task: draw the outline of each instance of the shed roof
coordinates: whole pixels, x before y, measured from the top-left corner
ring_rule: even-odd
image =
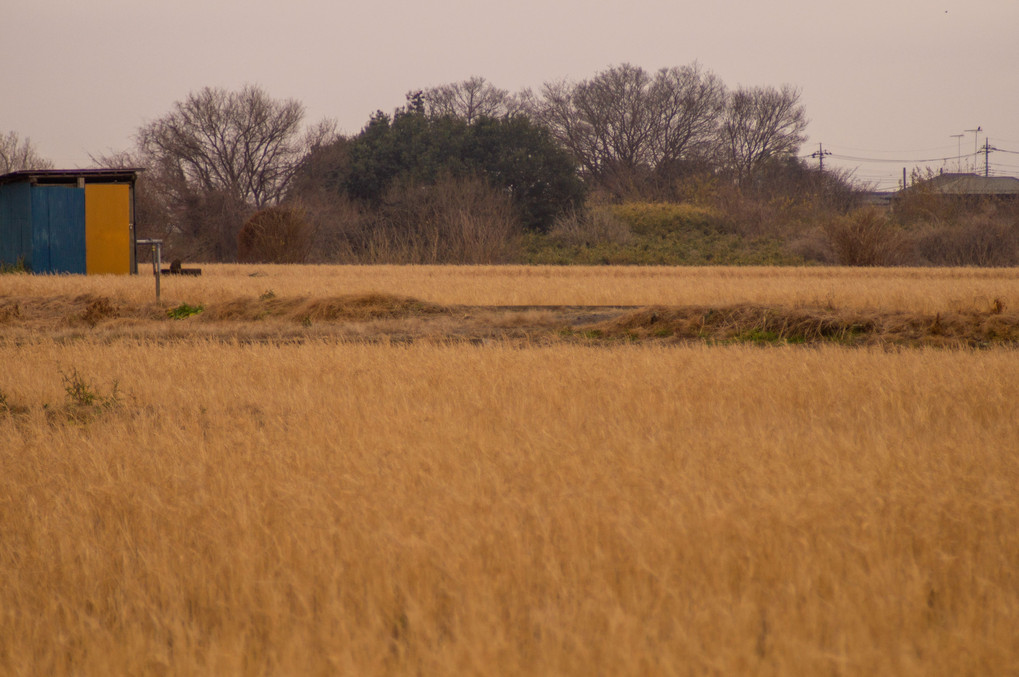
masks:
[[[0,185],[19,182],[53,185],[58,184],[76,184],[80,178],[86,183],[101,183],[134,182],[142,168],[120,168],[114,169],[100,168],[98,169],[59,169],[23,170],[0,175]]]

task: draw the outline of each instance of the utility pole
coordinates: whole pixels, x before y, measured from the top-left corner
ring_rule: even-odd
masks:
[[[824,156],[833,154],[829,151],[824,151],[823,146],[820,142],[819,144],[819,150],[814,152],[809,156],[812,158],[817,158],[819,161],[819,172],[824,170],[823,164],[823,160]]]
[[[989,178],[989,153],[995,149],[989,145],[989,139],[985,139],[985,145],[982,151],[985,156],[985,178]]]

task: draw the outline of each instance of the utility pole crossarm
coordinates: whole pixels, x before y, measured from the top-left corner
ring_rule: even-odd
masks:
[[[998,149],[989,145],[989,139],[985,138],[985,145],[980,151],[985,155],[985,178],[989,178],[989,156],[990,152],[998,150]]]
[[[818,159],[819,163],[819,170],[822,171],[824,170],[823,163],[823,158],[828,155],[831,155],[832,153],[823,149],[823,145],[819,142],[819,149],[810,155],[809,157]]]

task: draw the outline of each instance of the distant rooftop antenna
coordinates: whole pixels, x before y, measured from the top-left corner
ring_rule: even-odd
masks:
[[[978,127],[974,129],[963,130],[968,133],[970,132],[974,133],[974,162],[978,152],[978,147],[977,138],[979,133],[982,132],[982,127],[978,125]]]
[[[961,133],[959,134],[951,135],[952,138],[957,138],[958,151],[957,154],[957,171],[961,173],[961,140],[966,134]]]

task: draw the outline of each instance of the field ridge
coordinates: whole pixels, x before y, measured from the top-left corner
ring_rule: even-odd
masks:
[[[23,338],[27,334],[49,333],[59,337],[93,331],[109,338],[161,335],[233,339],[260,338],[357,340],[396,338],[403,340],[503,340],[580,341],[623,340],[634,342],[730,342],[811,344],[828,341],[846,345],[874,345],[982,347],[1019,344],[1019,315],[996,298],[985,307],[931,313],[916,311],[750,303],[699,305],[443,305],[397,294],[371,293],[323,297],[262,295],[234,297],[202,305],[139,303],[93,294],[22,298],[0,297],[0,338]]]

